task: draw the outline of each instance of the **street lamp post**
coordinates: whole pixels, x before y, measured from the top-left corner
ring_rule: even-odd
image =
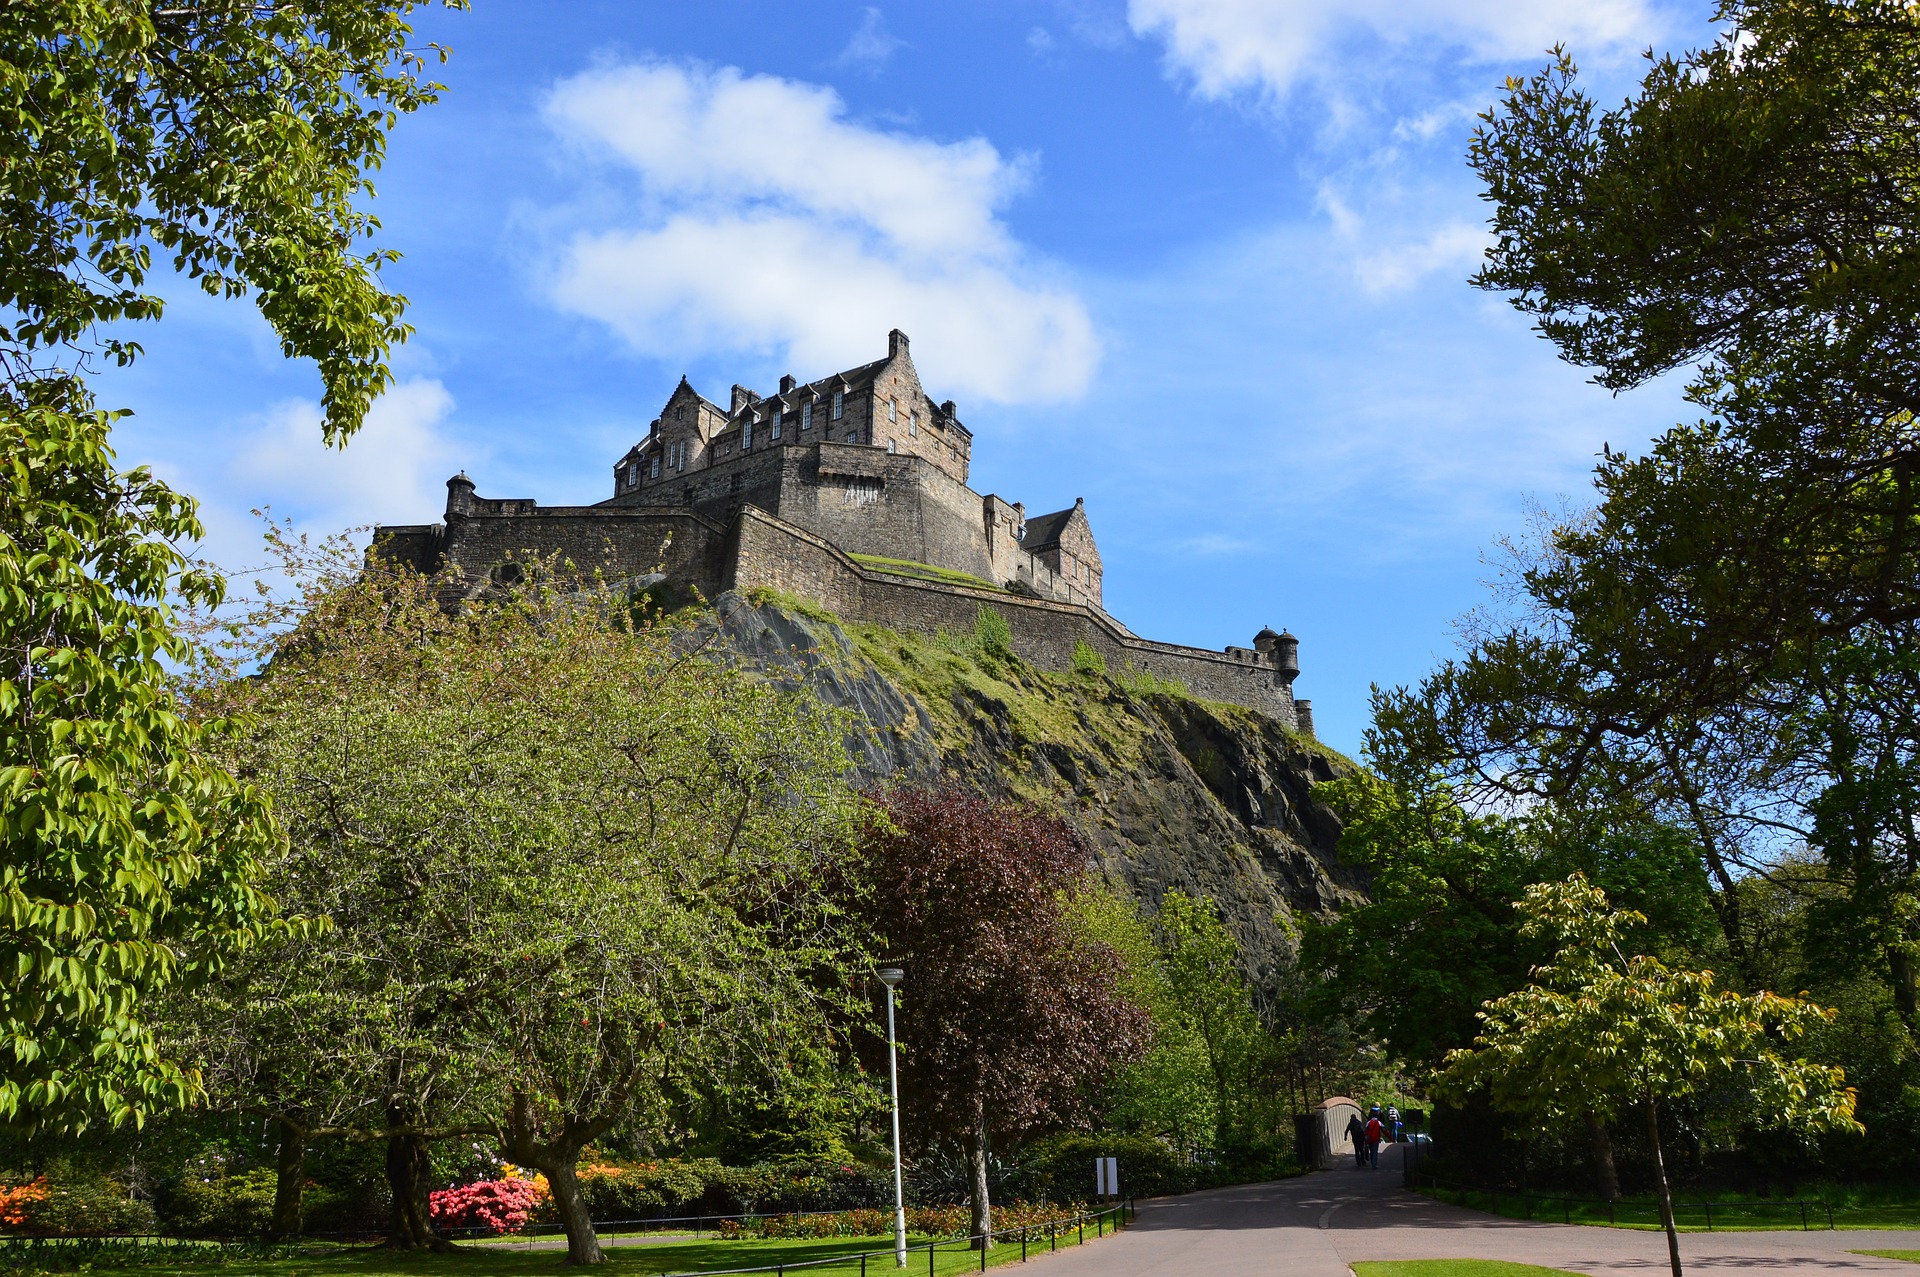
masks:
[[[875,973],[887,989],[887,1019],[895,1181],[896,1199],[896,1260],[899,1267],[906,1267],[906,1228],[901,1153],[900,1119],[894,1011],[895,990],[904,980],[905,972],[899,967],[882,967]]]

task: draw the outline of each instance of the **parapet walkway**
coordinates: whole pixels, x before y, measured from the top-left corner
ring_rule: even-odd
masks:
[[[1662,1232],[1517,1221],[1443,1204],[1403,1190],[1397,1147],[1387,1148],[1379,1171],[1346,1168],[1274,1183],[1245,1186],[1142,1202],[1134,1225],[1119,1237],[1045,1258],[1034,1277],[1158,1277],[1183,1273],[1201,1277],[1349,1277],[1349,1264],[1367,1260],[1466,1258],[1499,1259],[1589,1273],[1664,1277],[1669,1266]],[[1920,1250],[1920,1230],[1843,1230],[1681,1234],[1682,1259],[1689,1273],[1837,1273],[1917,1276],[1920,1266],[1847,1253],[1856,1248]]]

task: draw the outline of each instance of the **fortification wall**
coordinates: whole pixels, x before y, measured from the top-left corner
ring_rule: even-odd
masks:
[[[1103,613],[1081,606],[980,589],[925,582],[878,572],[859,566],[827,540],[753,509],[743,509],[730,533],[728,550],[734,589],[770,588],[814,600],[848,619],[927,633],[943,630],[972,633],[982,603],[997,609],[1008,620],[1015,652],[1023,659],[1044,669],[1068,669],[1077,643],[1084,642],[1103,655],[1112,671],[1141,670],[1161,679],[1181,681],[1194,695],[1242,706],[1268,714],[1290,728],[1298,727],[1291,691],[1256,654],[1219,652],[1140,639]]]
[[[534,555],[561,557],[588,571],[600,570],[612,579],[662,569],[673,579],[695,584],[710,594],[723,589],[728,578],[725,526],[689,510],[666,507],[556,507],[506,515],[450,513],[442,525],[381,528],[376,531],[374,550],[431,573],[454,567],[476,584],[484,583],[503,562]]]

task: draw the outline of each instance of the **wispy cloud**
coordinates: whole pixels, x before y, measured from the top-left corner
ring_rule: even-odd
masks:
[[[1363,288],[1375,296],[1410,288],[1437,272],[1450,272],[1463,278],[1479,264],[1487,241],[1487,233],[1483,228],[1462,222],[1455,222],[1440,227],[1425,238],[1364,255],[1357,261],[1356,274]]]
[[[877,71],[887,63],[897,49],[905,43],[886,30],[883,11],[875,6],[864,9],[863,18],[837,59],[838,65],[863,67],[871,71]]]
[[[679,61],[606,66],[561,82],[547,103],[548,120],[568,142],[639,180],[611,222],[577,230],[561,251],[549,291],[563,307],[609,324],[643,354],[670,355],[783,350],[796,366],[826,369],[868,358],[879,335],[895,325],[912,333],[940,384],[1000,402],[1069,399],[1083,392],[1099,361],[1099,344],[1083,301],[1011,235],[998,211],[1031,183],[1036,165],[1026,157],[1007,158],[983,137],[948,143],[850,120],[840,96],[823,86]]]
[[[1351,61],[1343,55],[1364,49],[1377,77],[1379,57],[1413,56],[1427,61],[1439,52],[1483,62],[1536,57],[1559,41],[1602,55],[1643,48],[1662,25],[1648,0],[1347,0],[1337,5],[1321,0],[1129,0],[1128,19],[1134,33],[1163,42],[1167,70],[1202,98],[1217,99],[1246,95],[1279,103],[1310,82],[1338,92]]]

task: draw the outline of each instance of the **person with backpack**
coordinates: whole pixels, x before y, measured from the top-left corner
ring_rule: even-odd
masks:
[[[1380,1106],[1374,1104],[1364,1128],[1368,1164],[1371,1169],[1378,1169],[1379,1148],[1385,1131]]]
[[[1390,1104],[1386,1110],[1386,1124],[1389,1141],[1396,1143],[1402,1142],[1402,1118],[1397,1106]]]

